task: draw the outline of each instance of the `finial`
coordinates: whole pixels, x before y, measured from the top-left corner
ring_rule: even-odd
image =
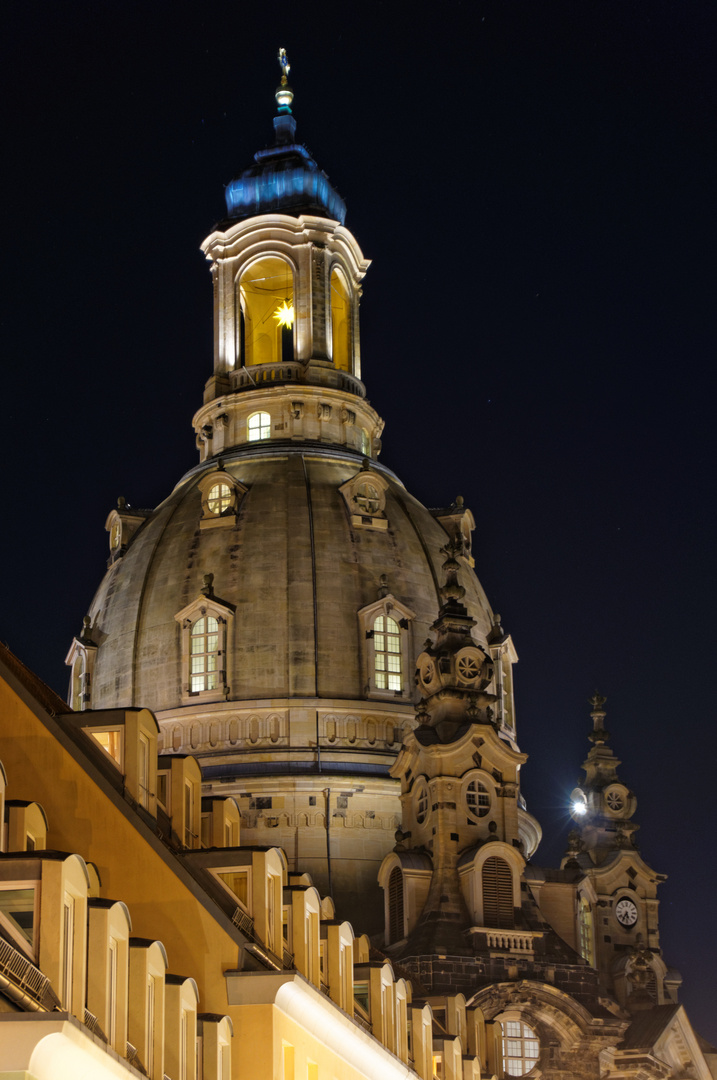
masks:
[[[207,573],[203,575],[203,583],[199,593],[209,598],[213,597],[213,589],[214,573]]]
[[[379,599],[382,599],[389,594],[388,578],[386,574],[381,574],[379,580],[378,593]]]
[[[606,714],[603,707],[606,701],[606,697],[599,694],[596,690],[588,702],[592,705],[591,716],[593,720],[593,730],[588,737],[594,743],[606,744],[609,740],[609,734],[604,728],[603,724]]]
[[[451,600],[461,601],[465,594],[466,590],[458,581],[458,571],[460,567],[456,557],[460,552],[460,545],[452,540],[446,546],[440,549],[446,557],[442,567],[446,574],[446,581],[439,591],[444,602]]]
[[[125,510],[127,507],[127,503],[125,497],[119,496],[117,502],[117,510]]]
[[[82,630],[80,636],[80,642],[90,643],[92,642],[91,633],[91,619],[89,615],[86,615],[83,620]]]
[[[464,500],[463,496],[459,495],[455,497],[455,502],[454,504],[457,509],[462,509],[464,506]]]
[[[293,99],[293,92],[289,86],[288,81],[288,76],[290,69],[290,65],[284,48],[280,48],[278,58],[282,71],[281,81],[279,86],[276,91],[275,96],[280,113],[291,113],[291,106]]]

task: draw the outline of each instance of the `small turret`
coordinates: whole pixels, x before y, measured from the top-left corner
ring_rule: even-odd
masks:
[[[637,806],[636,796],[618,777],[618,767],[622,764],[608,745],[610,734],[604,727],[606,698],[596,692],[590,700],[593,725],[589,738],[593,745],[583,765],[585,780],[583,784],[575,788],[571,795],[571,815],[579,827],[580,848],[589,854],[593,863],[600,863],[615,849],[635,849],[633,836],[639,826],[631,821]]]

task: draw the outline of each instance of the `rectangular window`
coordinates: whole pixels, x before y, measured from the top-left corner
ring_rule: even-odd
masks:
[[[63,931],[62,954],[62,991],[61,998],[64,1009],[72,1010],[72,995],[74,970],[75,904],[73,899],[66,895],[63,906]]]
[[[184,788],[185,802],[185,847],[193,847],[194,836],[193,829],[194,801],[194,795],[193,788],[191,784],[186,783]]]
[[[94,738],[117,764],[121,769],[122,765],[122,732],[118,729],[113,730],[99,731],[92,730],[92,734]]]
[[[110,1046],[114,1046],[116,1040],[117,1018],[117,941],[111,937],[109,943],[107,1004],[108,1026],[107,1035]]]
[[[7,889],[0,889],[0,922],[8,925],[14,936],[33,947],[35,942],[35,889],[31,887],[14,887]]]
[[[150,771],[149,764],[150,743],[148,737],[140,731],[139,738],[138,786],[139,792],[139,802],[142,807],[148,808],[149,804],[149,775]]]
[[[283,1055],[283,1080],[294,1080],[295,1072],[295,1058],[294,1047],[290,1044],[284,1042],[282,1047]]]

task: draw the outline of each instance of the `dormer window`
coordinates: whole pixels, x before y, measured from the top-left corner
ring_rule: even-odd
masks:
[[[233,527],[236,523],[239,506],[248,489],[222,468],[208,473],[199,480],[198,487],[201,494],[202,517],[199,524],[201,530],[223,527]]]
[[[369,468],[367,461],[364,467],[339,488],[348,509],[352,526],[384,530],[388,529],[388,521],[386,513],[386,492],[388,484],[385,478],[378,472]]]
[[[181,643],[183,672],[182,683],[182,701],[187,702],[198,699],[221,700],[229,692],[227,666],[230,656],[234,614],[234,608],[215,597],[213,591],[213,575],[207,574],[200,596],[174,616],[181,627]]]
[[[399,624],[389,616],[379,615],[374,622],[374,668],[376,688],[380,690],[391,690],[400,692],[402,688],[401,639]]]
[[[271,418],[269,413],[265,412],[258,412],[249,416],[247,423],[247,437],[248,441],[258,441],[270,438],[271,426]]]
[[[361,630],[362,642],[365,646],[363,655],[366,680],[365,687],[367,695],[388,698],[409,695],[410,691],[407,675],[408,668],[410,624],[415,614],[389,594],[359,612],[359,623]]]
[[[190,686],[192,692],[217,689],[218,684],[219,632],[219,624],[217,619],[212,616],[202,616],[191,626],[191,673]]]

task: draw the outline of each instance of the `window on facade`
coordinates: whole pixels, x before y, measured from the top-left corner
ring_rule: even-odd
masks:
[[[116,1039],[117,1017],[117,995],[118,953],[117,941],[111,937],[109,942],[108,971],[107,1013],[109,1019],[107,1034],[110,1046],[114,1046]]]
[[[468,812],[475,818],[486,816],[490,808],[490,797],[487,789],[480,781],[474,780],[468,784],[466,791],[466,800]]]
[[[579,949],[581,955],[589,964],[594,965],[593,940],[592,913],[588,901],[582,896],[579,903],[578,916]]]
[[[389,944],[402,940],[404,936],[404,902],[403,875],[400,867],[394,867],[389,877],[388,888],[388,920]]]
[[[13,932],[30,945],[34,947],[35,927],[35,888],[18,888],[0,889],[0,923],[7,922]]]
[[[416,819],[419,824],[424,824],[428,810],[428,797],[429,795],[427,785],[423,781],[417,789],[416,800]]]
[[[349,371],[351,366],[350,361],[350,302],[348,290],[343,275],[334,269],[331,275],[331,314],[332,336],[332,352],[334,366],[340,370]]]
[[[365,428],[360,428],[361,448],[361,452],[366,456],[370,456],[371,444],[369,434]]]
[[[270,438],[270,429],[271,421],[270,414],[265,412],[253,413],[248,419],[247,424],[247,435],[248,441],[258,441]]]
[[[293,359],[293,335],[294,297],[292,268],[285,260],[272,256],[268,256],[255,262],[242,274],[239,286],[240,322],[239,332],[240,336],[239,350],[242,365],[261,364]]]
[[[190,685],[193,692],[216,689],[218,685],[218,654],[219,628],[217,619],[211,616],[203,616],[194,623],[191,628],[191,642]]]
[[[92,734],[94,738],[118,765],[122,768],[122,733],[120,729],[100,731],[93,730]]]
[[[512,884],[512,874],[509,866],[505,860],[497,856],[491,856],[483,863],[482,872],[483,920],[486,927],[506,929],[514,927],[513,889]]]
[[[539,1056],[539,1043],[536,1034],[528,1024],[518,1020],[501,1022],[503,1034],[503,1061],[505,1073],[510,1076],[522,1076],[528,1073],[535,1065]]]
[[[70,896],[65,896],[63,907],[63,936],[62,959],[62,988],[61,999],[64,1007],[68,1010],[72,1008],[72,994],[74,967],[75,910],[74,900]]]
[[[217,483],[210,488],[207,500],[207,506],[210,513],[219,516],[229,509],[233,502],[231,489],[226,483]]]
[[[389,616],[379,615],[374,622],[374,654],[375,684],[377,689],[401,691],[402,687],[401,643],[400,630],[398,623]]]
[[[184,791],[185,836],[184,841],[185,847],[193,847],[195,836],[193,832],[194,802],[194,795],[193,786],[185,782]]]
[[[149,739],[144,733],[140,732],[139,737],[138,774],[138,783],[139,801],[141,806],[148,808],[150,801],[149,779],[150,771],[150,763],[149,759],[150,751],[150,744]]]

